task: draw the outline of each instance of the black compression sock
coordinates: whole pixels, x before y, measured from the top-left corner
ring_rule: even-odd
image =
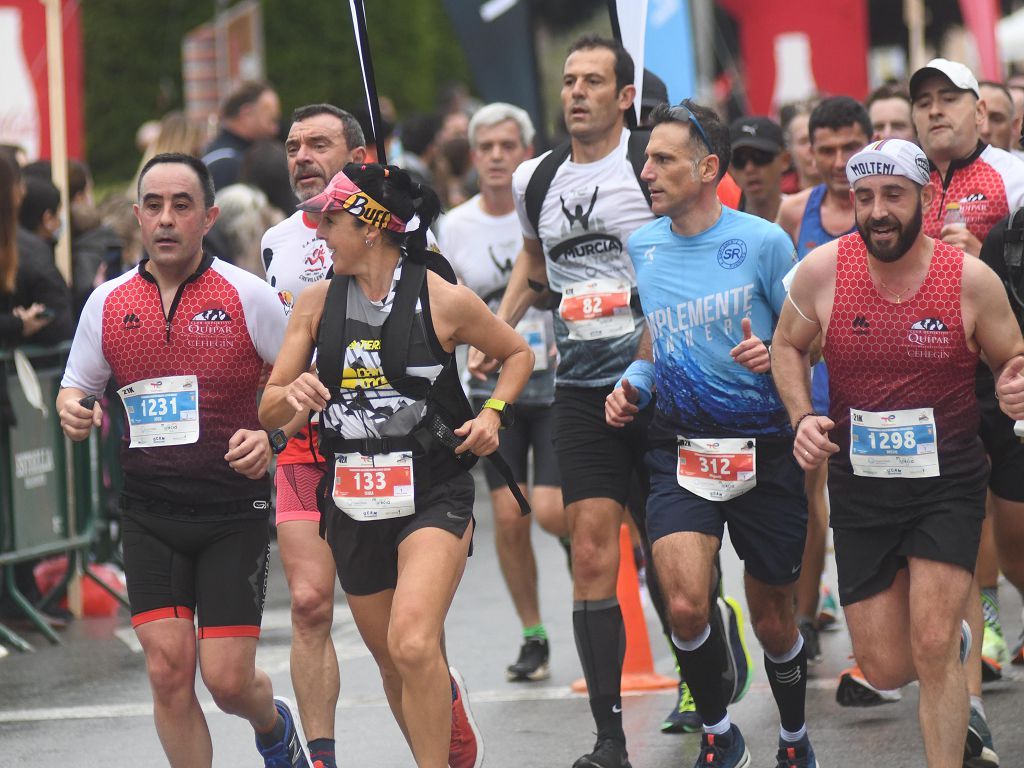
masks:
[[[262,747],[267,748],[272,746],[280,742],[284,739],[286,729],[286,725],[284,719],[278,711],[274,726],[269,732],[263,733],[257,732],[256,737]]]
[[[577,648],[587,684],[591,709],[597,728],[598,738],[612,738],[625,744],[625,736],[622,728],[621,687],[621,674],[625,651],[625,632],[621,611],[616,598],[597,601],[578,601],[574,602],[573,623]]]
[[[710,725],[720,722],[726,715],[728,702],[724,694],[722,683],[722,672],[726,663],[726,652],[725,640],[718,629],[717,622],[710,622],[710,634],[699,647],[688,650],[677,646],[681,671],[704,723]],[[713,604],[711,610],[717,610],[717,606]]]
[[[807,656],[802,639],[798,634],[798,641],[789,652],[782,657],[782,661],[775,662],[765,653],[764,662],[771,689],[779,710],[781,725],[787,731],[798,732],[805,723],[805,710],[807,675]]]

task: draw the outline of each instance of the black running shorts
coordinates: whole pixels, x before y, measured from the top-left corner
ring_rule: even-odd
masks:
[[[991,463],[989,486],[993,494],[1009,501],[1024,502],[1024,444],[1014,432],[1014,421],[1002,412],[995,397],[994,384],[988,387],[979,387],[978,396],[978,403],[980,415],[980,426],[979,433]],[[988,382],[993,381],[989,375]]]
[[[509,465],[517,483],[525,486],[529,478],[529,457],[531,448],[533,459],[533,485],[558,487],[561,483],[552,440],[553,414],[551,405],[515,404],[515,420],[512,426],[498,432],[500,443],[498,452]],[[483,467],[489,490],[494,491],[507,488],[506,481],[490,462],[485,460],[480,462]],[[475,396],[473,400],[474,411],[479,412],[487,398]]]
[[[647,432],[654,409],[653,405],[638,414],[634,421],[622,428],[610,427],[605,420],[605,399],[611,390],[611,386],[591,388],[556,387],[554,405],[554,444],[562,481],[563,501],[565,505],[591,498],[609,498],[626,505],[630,490],[631,479],[635,472],[645,489],[647,474],[643,459],[647,449]]]
[[[263,511],[263,518],[231,517],[213,518],[200,516],[190,519],[166,516],[166,503],[125,496],[121,496],[123,556],[133,627],[162,618],[191,618],[198,613],[198,638],[239,637],[258,637],[266,593],[269,548],[268,499],[239,501],[231,505],[209,505],[218,507],[240,506],[250,510],[257,503]]]
[[[973,573],[976,561],[985,506],[985,487],[974,484],[961,486],[943,494],[943,501],[933,501],[914,518],[883,526],[861,527],[833,527],[834,548],[837,566],[840,601],[845,606],[879,594],[891,586],[899,570],[907,566],[909,556],[957,565]],[[836,496],[830,492],[831,504],[836,504]]]
[[[450,480],[425,487],[416,485],[415,514],[404,517],[370,521],[355,521],[337,508],[331,496],[326,493],[327,482],[322,483],[318,498],[326,524],[326,539],[332,550],[341,587],[349,595],[364,596],[395,588],[397,581],[398,546],[411,534],[423,528],[440,528],[460,539],[473,520],[475,485],[469,472],[461,472]]]

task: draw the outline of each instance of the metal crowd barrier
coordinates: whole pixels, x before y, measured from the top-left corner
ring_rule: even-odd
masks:
[[[101,441],[95,429],[89,440],[74,444],[62,434],[55,402],[70,346],[70,342],[54,347],[20,347],[34,369],[40,390],[34,394],[31,380],[19,379],[13,350],[0,352],[0,570],[0,595],[6,595],[40,633],[54,644],[60,644],[60,637],[18,587],[13,576],[16,563],[66,553],[69,563],[62,581],[46,594],[38,606],[45,606],[66,588],[77,574],[91,579],[127,606],[127,599],[95,576],[89,569],[89,550],[102,538],[101,519],[103,500]],[[23,651],[33,650],[29,643],[0,622],[0,639]],[[32,395],[45,409],[45,413],[30,402]]]

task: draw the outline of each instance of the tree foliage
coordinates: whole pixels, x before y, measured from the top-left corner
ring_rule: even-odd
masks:
[[[185,32],[213,18],[216,3],[187,0],[151,0],[143,5],[131,0],[107,0],[82,4],[85,63],[85,95],[88,160],[99,183],[130,179],[140,159],[133,140],[138,126],[173,109],[182,109],[181,42]],[[348,3],[343,0],[262,0],[267,74],[280,94],[285,120],[294,106],[326,100],[351,109],[365,104]],[[467,67],[440,0],[369,0],[365,5],[379,93],[392,97],[400,113],[433,108],[440,88],[452,81],[469,82]]]

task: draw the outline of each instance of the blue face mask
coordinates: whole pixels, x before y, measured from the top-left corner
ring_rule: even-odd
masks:
[[[63,231],[63,224],[59,224],[55,229],[51,231],[51,242],[55,243],[59,241],[60,238]]]

